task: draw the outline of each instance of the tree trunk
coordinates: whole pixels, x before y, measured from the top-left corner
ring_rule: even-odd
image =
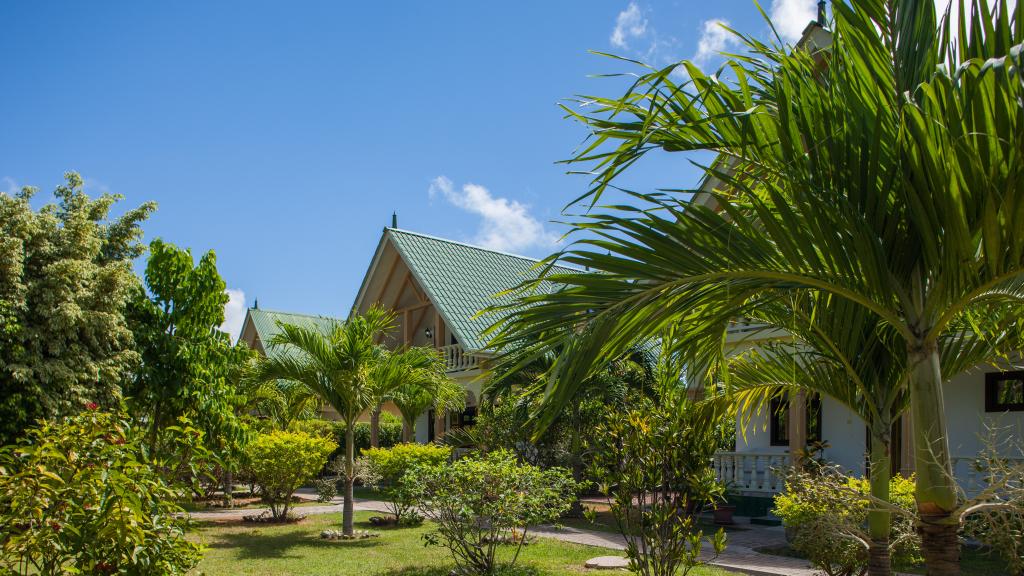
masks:
[[[224,486],[223,484],[225,507],[229,508],[233,508],[233,472],[229,467],[225,469]]]
[[[914,454],[917,478],[915,495],[921,524],[919,529],[922,539],[922,550],[928,576],[956,576],[960,575],[958,528],[957,519],[952,517],[958,498],[950,460],[943,396],[939,351],[935,345],[925,346],[919,343],[908,351],[910,375],[910,398],[914,437]]]
[[[380,417],[381,409],[381,405],[377,405],[372,410],[370,416],[370,445],[373,449],[379,447]]]
[[[353,517],[354,513],[353,502],[354,466],[354,423],[350,422],[346,424],[346,436],[345,489],[343,511],[343,534],[350,536],[354,534],[353,525]]]
[[[870,537],[868,571],[869,576],[890,576],[892,572],[889,547],[891,534],[891,512],[884,509],[871,509],[868,513],[868,530]],[[872,433],[870,460],[870,492],[875,499],[890,503],[890,484],[891,472],[890,439],[888,434]],[[883,430],[888,430],[889,423],[876,426]]]
[[[407,420],[403,418],[402,427],[402,441],[405,443],[409,443],[413,442],[413,433],[414,431],[413,424]]]

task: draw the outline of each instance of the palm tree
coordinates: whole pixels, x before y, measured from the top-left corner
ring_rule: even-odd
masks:
[[[379,378],[394,383],[388,387],[391,391],[387,398],[391,400],[401,413],[403,422],[402,442],[413,442],[416,418],[432,406],[438,411],[453,410],[461,410],[465,408],[466,392],[462,386],[447,376],[445,361],[435,349],[424,347],[411,347],[402,351],[389,353],[386,361],[380,365]]]
[[[390,392],[395,382],[377,377],[388,355],[384,348],[376,343],[379,336],[389,333],[394,325],[394,313],[374,306],[364,315],[355,315],[343,323],[335,323],[327,333],[315,329],[289,324],[279,324],[280,332],[271,339],[270,345],[280,350],[262,360],[257,368],[258,379],[265,381],[288,381],[305,387],[336,410],[345,429],[345,498],[343,510],[343,531],[347,536],[353,533],[354,427],[361,414],[378,403]]]
[[[679,343],[699,363],[721,356],[721,325],[754,300],[779,299],[798,293],[824,293],[862,308],[903,341],[908,398],[914,428],[917,498],[929,574],[958,574],[957,493],[950,464],[942,391],[942,341],[968,328],[984,334],[976,318],[1005,329],[1008,311],[1018,312],[1024,277],[1024,239],[1017,232],[1024,224],[1024,111],[1017,104],[1024,96],[1019,74],[1024,22],[1000,0],[994,17],[986,2],[974,2],[970,20],[960,5],[960,30],[952,30],[947,17],[937,26],[933,3],[919,0],[856,0],[835,4],[835,35],[826,55],[787,50],[741,36],[752,56],[730,58],[721,75],[709,76],[690,63],[681,63],[690,80],[685,87],[672,80],[674,66],[642,75],[622,98],[585,98],[593,113],[568,112],[592,129],[593,141],[572,161],[593,163],[597,176],[589,195],[594,203],[618,175],[651,150],[718,152],[719,158],[705,170],[716,191],[704,192],[710,201],[685,205],[672,197],[646,196],[652,210],[591,214],[578,225],[591,234],[560,256],[564,261],[601,270],[603,275],[551,274],[547,279],[569,285],[560,294],[527,296],[509,311],[513,317],[497,344],[525,343],[537,337],[553,345],[559,328],[572,325],[581,335],[560,356],[550,376],[553,398],[639,338],[653,336],[669,324],[685,323],[690,334]]]

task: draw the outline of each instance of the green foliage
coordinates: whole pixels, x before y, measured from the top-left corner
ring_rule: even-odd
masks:
[[[276,431],[271,433],[259,435],[248,444],[246,451],[248,467],[260,490],[261,497],[270,507],[273,518],[279,520],[286,520],[294,492],[306,482],[314,478],[324,466],[330,453],[336,448],[336,443],[300,432]]]
[[[446,374],[446,363],[438,351],[429,347],[412,347],[398,352],[389,352],[377,376],[395,383],[387,396],[400,411],[408,436],[402,440],[410,443],[414,437],[416,418],[433,406],[437,411],[454,410],[462,411],[465,407],[466,395],[462,385],[454,381]]]
[[[317,492],[317,501],[321,503],[330,503],[337,495],[337,479],[333,477],[325,477],[323,478],[317,478],[314,482],[314,486]]]
[[[344,454],[345,448],[345,424],[341,422],[317,419],[295,421],[288,429],[306,432],[306,433],[334,441],[338,444],[337,454]],[[385,448],[397,445],[401,442],[402,430],[401,421],[393,415],[382,411],[378,438],[380,447]],[[366,422],[358,422],[353,427],[355,451],[357,457],[363,454],[370,446],[370,424]]]
[[[705,539],[694,518],[694,514],[723,498],[723,487],[717,483],[709,463],[718,443],[718,435],[714,424],[699,417],[681,389],[665,389],[659,403],[645,402],[621,414],[610,414],[593,438],[595,458],[592,473],[598,479],[602,491],[610,496],[610,508],[627,543],[627,549],[631,570],[643,576],[685,576],[701,563],[699,558]],[[707,538],[716,557],[725,548],[725,533],[720,530]]]
[[[517,544],[516,553],[505,566],[514,566],[530,525],[553,522],[570,507],[578,487],[567,470],[558,468],[543,469],[527,464],[520,464],[509,452],[493,452],[479,458],[469,458],[442,465],[421,467],[411,470],[403,481],[410,491],[410,496],[424,516],[435,523],[435,529],[423,536],[427,544],[443,546],[451,552],[459,569],[466,574],[492,574],[501,567],[496,560],[497,549],[502,542],[508,541]]]
[[[251,356],[245,348],[231,348],[227,335],[217,329],[223,322],[223,312],[227,299],[224,282],[217,271],[214,252],[206,252],[195,265],[191,252],[158,239],[151,242],[144,279],[151,295],[139,289],[130,305],[130,322],[143,363],[125,392],[130,395],[132,413],[148,424],[150,448],[157,453],[165,449],[167,444],[163,432],[168,425],[183,417],[190,419],[202,430],[214,454],[228,456],[243,444],[245,431],[236,411],[235,383],[228,380],[236,365],[244,365]]]
[[[870,496],[870,483],[867,479],[846,477],[832,467],[810,471],[795,469],[787,476],[785,492],[776,495],[773,513],[783,520],[792,548],[807,556],[813,565],[830,576],[856,576],[865,572],[868,564],[868,545],[871,539],[867,524],[869,511],[877,506],[887,507],[887,503],[874,501]],[[889,547],[892,560],[899,564],[913,564],[921,561],[920,539],[914,529],[915,507],[915,479],[896,475],[890,479],[890,502],[897,512],[892,515],[891,537]]]
[[[186,574],[200,559],[200,548],[185,539],[186,520],[176,515],[183,511],[172,502],[180,496],[180,488],[168,484],[161,473],[159,463],[148,460],[140,432],[127,419],[111,413],[88,411],[59,423],[45,421],[39,428],[31,429],[20,443],[0,450],[0,572],[43,574],[69,573],[147,575]],[[173,427],[167,432],[176,450],[202,450],[197,443],[201,433],[188,427]]]
[[[451,458],[452,452],[450,447],[430,444],[402,443],[389,448],[371,448],[363,451],[365,476],[364,482],[383,494],[389,503],[391,511],[398,523],[416,523],[422,519],[414,508],[415,502],[412,489],[404,484],[407,479],[412,480],[413,476],[406,476],[409,471],[418,467],[436,467],[445,463]]]
[[[83,181],[77,173],[65,173],[66,182],[54,191],[57,202],[34,211],[30,203],[36,190],[28,187],[13,196],[0,192],[0,445],[11,443],[39,418],[58,418],[79,412],[90,401],[111,409],[118,405],[122,382],[139,361],[125,319],[126,304],[138,282],[132,270],[132,260],[142,254],[140,225],[156,207],[148,202],[114,220],[108,220],[109,209],[122,197],[108,194],[92,200],[83,191]]]

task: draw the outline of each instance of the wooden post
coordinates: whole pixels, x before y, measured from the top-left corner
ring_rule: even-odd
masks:
[[[806,392],[800,391],[790,397],[788,412],[789,440],[789,452],[793,463],[798,464],[802,458],[807,445],[807,403]]]
[[[436,441],[442,440],[445,434],[445,411],[439,410],[435,410],[435,424],[434,429],[435,433],[434,436]]]
[[[410,317],[410,313],[408,309],[403,312],[403,345],[408,347],[411,343],[411,334]]]

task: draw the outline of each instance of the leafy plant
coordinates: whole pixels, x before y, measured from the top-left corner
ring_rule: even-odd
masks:
[[[416,512],[412,489],[404,483],[414,478],[406,474],[411,470],[418,467],[435,467],[445,463],[451,458],[452,451],[450,447],[431,444],[402,443],[390,448],[372,448],[364,451],[365,471],[364,482],[383,494],[389,503],[390,510],[398,523],[412,523],[421,521],[422,517]]]
[[[85,195],[83,178],[70,171],[54,193],[56,201],[33,209],[37,189],[26,187],[11,196],[0,191],[0,445],[11,444],[40,418],[52,419],[78,413],[87,402],[95,402],[107,409],[117,409],[123,381],[140,361],[125,316],[128,301],[139,282],[132,270],[132,262],[146,250],[140,243],[141,224],[157,206],[151,202],[125,211],[119,218],[109,219],[110,210],[122,197],[108,194],[93,199]]]
[[[870,496],[871,488],[869,479],[847,477],[833,467],[826,466],[819,468],[795,468],[788,472],[785,491],[775,497],[774,513],[782,519],[793,548],[807,557],[813,565],[829,576],[858,576],[868,572],[868,553],[871,542],[868,520],[869,510],[881,507],[890,510],[892,524],[886,559],[890,556],[896,563],[909,564],[921,561],[920,539],[915,530],[915,479],[897,475],[890,478],[889,502],[873,500]]]
[[[643,576],[684,576],[701,563],[699,559],[705,540],[710,543],[715,557],[725,549],[726,537],[722,530],[706,538],[695,519],[696,513],[722,499],[724,490],[717,482],[709,463],[718,441],[716,427],[697,416],[683,389],[663,388],[660,403],[647,402],[620,414],[611,414],[593,437],[595,459],[591,474],[599,479],[600,490],[609,496],[611,511],[626,542],[631,570]]]
[[[275,431],[271,433],[258,435],[247,447],[248,468],[259,487],[261,497],[270,507],[272,518],[281,521],[287,519],[293,493],[306,482],[315,477],[327,461],[328,456],[337,447],[333,442],[298,432]]]
[[[328,477],[317,478],[314,482],[314,486],[317,492],[317,501],[321,503],[330,503],[337,495],[337,478],[328,476]]]
[[[44,421],[39,427],[29,430],[22,442],[0,449],[0,572],[16,574],[59,574],[64,573],[148,575],[185,574],[200,561],[200,547],[185,539],[186,520],[180,514],[183,510],[173,502],[181,495],[181,487],[168,484],[161,472],[159,463],[149,460],[142,439],[144,433],[121,415],[98,411],[94,408],[61,422]],[[172,426],[165,432],[177,451],[202,450],[199,431],[186,426]]]
[[[411,499],[426,518],[434,522],[436,528],[424,536],[427,545],[444,546],[450,550],[460,571],[467,574],[493,574],[499,569],[513,566],[527,537],[528,526],[553,521],[569,508],[578,487],[567,470],[559,468],[542,469],[528,464],[519,464],[510,452],[497,451],[478,458],[466,458],[450,464],[418,467],[408,472],[403,484],[408,487]],[[500,545],[506,542],[516,545],[515,554],[503,565],[498,563],[497,554]]]

